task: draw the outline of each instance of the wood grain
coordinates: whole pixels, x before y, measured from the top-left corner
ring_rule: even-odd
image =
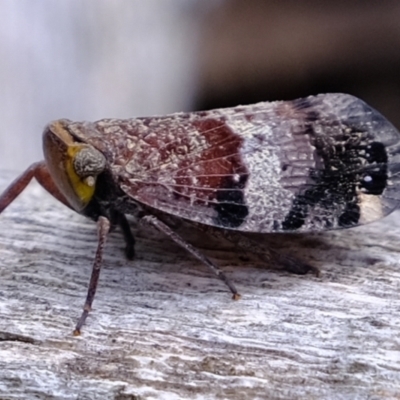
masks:
[[[220,265],[237,286],[243,297],[240,301],[232,301],[225,286],[188,254],[159,233],[144,227],[134,227],[137,240],[137,259],[131,263],[124,258],[122,237],[119,231],[112,233],[106,247],[104,264],[94,306],[80,337],[73,337],[72,332],[84,301],[97,239],[95,224],[74,213],[55,201],[36,184],[32,184],[0,217],[0,399],[11,399],[215,399],[393,399],[400,398],[400,216],[398,212],[377,223],[356,229],[310,235],[258,237],[301,257],[321,269],[321,277],[292,275],[270,271],[228,243],[221,243],[183,226],[179,232]],[[0,190],[4,189],[16,174],[1,174]]]

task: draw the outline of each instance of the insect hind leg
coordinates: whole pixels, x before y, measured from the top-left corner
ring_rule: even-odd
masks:
[[[256,255],[259,259],[267,264],[271,268],[278,270],[285,270],[289,272],[301,275],[306,274],[310,272],[318,276],[320,275],[320,270],[316,267],[310,265],[292,256],[283,253],[274,249],[270,246],[259,243],[238,232],[218,229],[210,226],[196,224],[196,228],[206,232],[218,238],[223,238],[235,244],[248,253]]]
[[[225,283],[233,294],[232,299],[237,300],[241,297],[237,290],[235,286],[228,278],[221,269],[197,249],[187,242],[179,235],[175,232],[167,225],[159,219],[153,215],[146,215],[140,220],[153,226],[157,229],[165,234],[189,252],[204,264],[220,279]]]

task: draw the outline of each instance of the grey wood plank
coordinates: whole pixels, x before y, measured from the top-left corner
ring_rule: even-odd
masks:
[[[233,302],[225,286],[181,248],[150,228],[134,227],[137,240],[137,258],[131,263],[124,258],[122,235],[117,231],[112,233],[106,247],[104,263],[94,306],[80,337],[73,337],[72,332],[84,301],[96,244],[96,228],[94,223],[74,213],[55,201],[33,182],[20,197],[0,215],[0,398],[115,399],[141,398],[146,399],[298,399],[391,399],[400,397],[400,275],[399,260],[400,216],[398,212],[374,224],[354,229],[313,235],[268,237],[276,246],[296,254],[321,268],[321,277],[292,275],[268,270],[257,259],[244,258],[240,250],[183,227],[179,232],[220,265],[237,286],[244,298]],[[1,174],[0,190],[4,189],[16,174]]]

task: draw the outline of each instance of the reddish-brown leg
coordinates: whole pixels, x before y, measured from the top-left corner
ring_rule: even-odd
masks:
[[[237,290],[235,286],[224,273],[220,268],[193,246],[187,242],[167,225],[155,216],[151,215],[145,215],[141,221],[145,222],[153,226],[165,234],[170,238],[189,252],[195,257],[208,267],[216,276],[224,282],[233,294],[232,299],[237,301],[241,297]]]
[[[88,289],[87,296],[84,306],[83,311],[79,320],[73,333],[76,336],[80,335],[81,329],[91,309],[92,304],[94,299],[100,274],[101,267],[102,263],[103,251],[107,236],[109,232],[110,228],[110,221],[106,217],[100,216],[97,222],[98,232],[98,245],[92,269],[92,272]]]
[[[61,193],[56,186],[50,175],[44,160],[33,164],[9,185],[0,196],[0,213],[24,190],[31,180],[34,177],[40,184],[45,189],[53,196],[68,207],[71,208],[71,207],[66,199]]]

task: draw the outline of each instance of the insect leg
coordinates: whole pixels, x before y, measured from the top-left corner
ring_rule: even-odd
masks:
[[[275,269],[282,270],[297,274],[304,274],[311,272],[318,276],[319,276],[320,272],[318,268],[310,265],[294,257],[282,253],[268,246],[263,245],[237,232],[217,229],[209,226],[196,225],[197,228],[213,235],[218,238],[223,238],[235,244],[244,250],[252,254],[254,254],[261,260],[267,263],[271,267]]]
[[[10,184],[0,196],[0,213],[24,190],[33,177],[40,183],[40,185],[48,191],[52,195],[61,202],[70,208],[71,207],[65,197],[63,196],[54,183],[51,177],[44,161],[41,161],[33,164]]]
[[[103,255],[103,251],[107,236],[110,230],[110,221],[106,217],[100,216],[97,222],[98,234],[98,244],[94,261],[86,299],[81,316],[77,324],[73,333],[76,336],[80,335],[80,332],[83,325],[84,324],[92,305],[96,291],[101,269]]]
[[[134,257],[135,253],[134,248],[135,244],[135,240],[133,235],[128,221],[125,215],[119,212],[118,212],[117,216],[118,222],[121,228],[125,241],[126,245],[125,250],[126,257],[131,261]]]
[[[210,260],[194,247],[190,244],[186,242],[183,238],[173,231],[164,223],[153,215],[147,215],[142,218],[142,220],[158,229],[184,248],[204,264],[220,279],[228,286],[233,295],[232,299],[236,300],[240,298],[240,295],[234,285],[220,269]]]

